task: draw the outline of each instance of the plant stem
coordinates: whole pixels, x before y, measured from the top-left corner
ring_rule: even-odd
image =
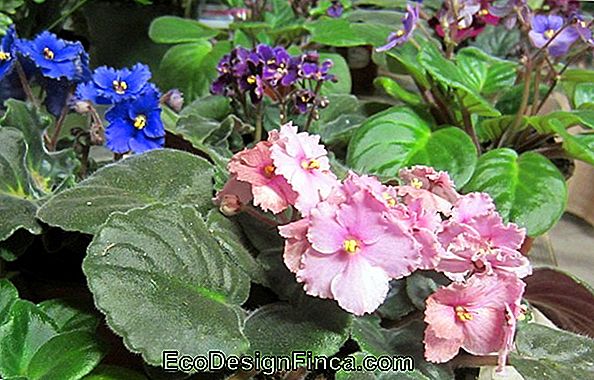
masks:
[[[316,108],[315,104],[313,104],[311,109],[307,120],[305,125],[303,129],[304,131],[308,131],[310,126],[313,121]],[[323,83],[322,81],[318,81],[315,88],[314,92],[314,96],[316,99],[321,89],[321,87]]]
[[[48,145],[48,149],[50,152],[56,150],[57,142],[58,142],[62,127],[68,112],[69,108],[68,103],[68,98],[66,104],[63,108],[56,122],[53,134]]]
[[[516,131],[521,122],[526,110],[528,104],[530,91],[530,79],[532,67],[532,61],[528,59],[523,77],[524,84],[522,98],[520,106],[518,110],[515,118],[511,126],[507,128],[501,137],[497,146],[498,148],[503,146],[507,143],[509,139]]]
[[[256,107],[256,119],[255,124],[254,140],[256,143],[260,141],[261,141],[263,133],[263,119],[262,104],[260,101]]]
[[[471,138],[476,148],[479,155],[481,154],[482,150],[476,131],[472,123],[471,116],[467,109],[463,105],[460,98],[461,113],[463,118],[464,128],[466,132]]]
[[[18,76],[22,86],[23,90],[25,93],[30,102],[37,108],[39,107],[39,102],[35,96],[34,95],[27,79],[24,71],[22,66],[18,60],[17,60],[15,65]]]
[[[89,1],[90,0],[81,0],[79,3],[74,6],[55,21],[49,26],[44,29],[51,30],[61,23],[63,21],[69,17],[75,12]]]

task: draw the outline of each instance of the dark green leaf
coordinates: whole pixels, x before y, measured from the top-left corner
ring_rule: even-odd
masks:
[[[569,133],[561,123],[555,120],[551,120],[550,125],[556,133],[557,132],[563,139],[562,147],[568,152],[570,156],[588,163],[594,166],[594,135],[589,134],[587,135],[576,135]]]
[[[470,138],[462,131],[456,128],[444,128],[432,133],[429,124],[410,109],[403,107],[395,107],[373,116],[360,126],[351,140],[348,151],[347,164],[354,169],[377,175],[387,179],[397,177],[398,169],[416,164],[423,164],[432,166],[439,170],[446,170],[460,188],[470,179],[476,162],[476,150]]]
[[[107,365],[101,365],[96,368],[89,374],[82,379],[85,380],[147,380],[147,378],[139,373],[126,368]]]
[[[212,119],[218,121],[223,121],[231,112],[230,99],[222,96],[215,96],[209,95],[195,100],[183,108],[180,114],[180,117],[186,117],[192,115],[197,115],[207,119]]]
[[[195,205],[202,209],[206,209],[211,205],[212,189],[212,166],[202,158],[183,152],[164,149],[133,156],[98,170],[94,175],[83,181],[73,188],[58,194],[49,200],[38,212],[38,217],[47,223],[68,230],[95,233],[101,224],[105,222],[110,214],[116,211],[125,211],[157,202],[176,201],[185,204]]]
[[[520,30],[516,28],[509,30],[502,26],[487,25],[483,32],[478,35],[475,41],[471,41],[470,44],[480,48],[490,55],[502,58],[505,58],[512,55],[513,49],[520,41]]]
[[[62,300],[47,300],[38,304],[39,309],[46,313],[54,322],[60,333],[73,331],[76,330],[81,330],[93,333],[97,327],[99,321],[97,317],[90,313],[82,311]]]
[[[329,46],[344,47],[348,47],[364,45],[372,45],[379,46],[384,43],[389,33],[393,31],[391,26],[381,24],[365,23],[352,23],[343,18],[328,18],[324,17],[320,19],[306,24],[304,27],[310,31],[312,41]]]
[[[8,319],[9,315],[9,311],[14,302],[19,298],[17,290],[11,282],[5,279],[1,279],[0,282],[0,326],[4,324]]]
[[[436,291],[440,285],[445,285],[449,282],[442,273],[427,271],[416,271],[410,276],[406,278],[406,294],[415,307],[420,310],[424,310],[426,298]]]
[[[465,48],[458,52],[456,59],[457,64],[465,78],[467,83],[470,84],[472,89],[479,93],[488,95],[493,94],[514,84],[516,76],[516,63],[494,58],[486,54],[482,51],[476,48]]]
[[[27,377],[31,380],[70,379],[79,379],[89,373],[100,361],[105,354],[104,350],[97,342],[93,334],[85,331],[70,331],[54,336],[40,347],[33,356],[26,372]]]
[[[399,280],[392,280],[390,283],[390,290],[384,302],[378,310],[379,315],[386,319],[397,320],[415,310],[415,307],[411,301],[407,294],[407,279],[401,279]]]
[[[154,365],[161,365],[161,352],[166,349],[178,349],[181,355],[207,355],[209,350],[220,350],[227,355],[244,353],[249,345],[241,330],[242,317],[241,310],[238,306],[246,300],[249,292],[249,277],[229,260],[221,247],[208,229],[200,214],[192,207],[173,204],[165,205],[156,204],[122,214],[118,213],[111,216],[95,237],[88,249],[88,254],[83,263],[83,268],[98,308],[107,315],[107,322],[114,331],[123,337],[127,347],[134,352],[140,352],[147,362]]]
[[[374,80],[374,85],[384,90],[388,95],[409,105],[413,106],[417,106],[423,103],[422,98],[418,95],[403,88],[399,83],[392,79],[388,77],[379,77]]]
[[[594,103],[594,83],[578,83],[575,88],[574,97],[573,99],[575,108],[579,108],[585,105]]]
[[[483,191],[488,193],[493,197],[499,212],[505,220],[514,222],[527,229],[528,236],[536,236],[542,234],[552,227],[559,219],[565,209],[567,198],[567,188],[564,178],[557,168],[547,159],[539,154],[531,152],[524,153],[520,156],[511,149],[504,148],[490,151],[480,157],[474,174],[471,180],[465,187],[463,191]]]
[[[513,352],[511,356],[511,363],[520,374],[527,380],[556,380],[560,379],[575,380],[590,379],[594,370],[594,340],[571,333],[535,324],[529,324],[519,330],[516,336],[516,342],[517,352]]]
[[[154,41],[158,43],[173,43],[196,42],[204,39],[208,39],[217,36],[219,32],[206,26],[195,20],[172,16],[163,16],[157,18],[152,21],[149,30],[149,37]]]
[[[320,61],[329,60],[333,61],[333,66],[328,73],[335,75],[337,79],[337,83],[331,82],[326,82],[322,87],[321,92],[323,95],[332,94],[350,94],[352,85],[349,67],[345,59],[341,55],[332,53],[322,53],[320,55]]]
[[[262,355],[289,355],[296,351],[311,351],[314,356],[321,355],[330,356],[336,353],[348,338],[351,319],[350,315],[342,310],[332,301],[307,298],[304,302],[295,306],[284,303],[269,304],[257,310],[245,320],[245,333],[250,342],[250,350],[255,351],[260,351]]]

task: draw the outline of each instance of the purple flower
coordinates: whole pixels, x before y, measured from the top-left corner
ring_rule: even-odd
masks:
[[[591,46],[594,46],[594,41],[593,34],[590,28],[590,23],[584,20],[582,16],[576,15],[574,18],[575,28],[578,34],[585,43]]]
[[[89,58],[80,42],[72,42],[59,39],[55,34],[45,31],[35,37],[33,41],[23,40],[19,40],[18,47],[22,55],[29,58],[41,72],[43,76],[55,79],[65,78],[69,80],[79,79],[85,76],[88,72],[88,62]]]
[[[106,113],[105,117],[109,124],[105,131],[107,142],[107,147],[115,153],[125,153],[129,151],[136,153],[141,153],[145,151],[158,148],[163,147],[164,143],[165,130],[160,116],[161,110],[159,107],[159,95],[157,91],[151,90],[136,98],[123,100],[115,105]]]
[[[309,108],[314,105],[315,99],[315,93],[309,90],[300,90],[295,93],[295,106],[299,113],[303,114],[307,113]]]
[[[561,16],[553,15],[537,15],[532,18],[531,24],[532,29],[529,33],[529,37],[532,43],[535,47],[540,48],[544,46],[548,43],[548,51],[551,56],[556,57],[564,55],[567,53],[571,46],[580,36],[574,27],[564,27],[564,20]],[[563,31],[557,32],[563,28]]]
[[[341,2],[337,0],[332,0],[331,3],[330,7],[327,9],[326,14],[330,17],[335,18],[339,18],[342,14],[344,10],[343,6]]]
[[[319,59],[319,54],[316,52],[308,52],[301,57],[301,61],[299,73],[299,77],[306,79],[312,79],[318,81],[331,81],[335,82],[336,78],[334,75],[329,73],[329,72],[333,66],[333,62],[330,60],[324,60],[320,66]]]
[[[283,47],[270,48],[270,46],[261,44],[257,46],[256,51],[263,63],[263,71],[262,78],[268,82],[273,86],[275,86],[279,83],[283,86],[291,86],[297,79],[297,66],[295,61]]]
[[[262,77],[263,64],[258,55],[254,52],[250,52],[246,57],[240,57],[239,61],[234,66],[234,72],[238,79],[238,88],[243,92],[248,92],[252,103],[256,103],[260,102],[264,94],[264,84]]]
[[[526,24],[530,18],[530,10],[527,3],[527,0],[508,0],[507,3],[500,5],[490,5],[488,9],[489,13],[495,16],[503,19],[503,23],[506,28],[510,30],[515,27],[518,20],[519,20],[521,24]]]
[[[210,90],[212,94],[217,95],[222,95],[227,96],[231,95],[233,92],[232,86],[236,83],[236,79],[232,72],[233,64],[233,57],[236,53],[238,49],[243,49],[241,48],[234,49],[230,54],[224,55],[217,65],[218,76],[212,84]]]
[[[11,26],[7,31],[5,35],[0,42],[0,80],[4,79],[12,70],[16,57],[16,48],[15,46],[16,34],[14,26]]]
[[[402,21],[403,25],[403,29],[400,29],[390,34],[387,39],[388,43],[387,44],[376,49],[376,51],[381,52],[389,50],[407,41],[411,36],[416,27],[416,24],[419,18],[419,5],[418,3],[413,6],[409,4],[407,6],[407,12]]]

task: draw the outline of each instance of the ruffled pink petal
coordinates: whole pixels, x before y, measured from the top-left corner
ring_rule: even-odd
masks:
[[[254,148],[244,150],[235,154],[232,158],[228,165],[230,173],[235,174],[238,180],[261,186],[268,184],[270,178],[265,175],[264,171],[264,167],[272,164],[272,160],[270,156],[270,152],[269,143],[265,142],[260,142],[253,147]]]
[[[503,328],[506,323],[503,304],[496,308],[485,307],[469,308],[473,320],[462,322],[465,333],[465,339],[463,344],[463,348],[470,353],[476,355],[486,355],[494,352],[498,352],[502,347],[503,337]]]
[[[479,193],[475,192],[463,196],[458,199],[452,212],[452,220],[453,220],[459,223],[469,223],[474,218],[492,213],[495,209],[495,205],[491,197],[486,193]]]
[[[456,317],[453,305],[448,302],[444,302],[439,298],[443,298],[442,294],[448,291],[442,288],[428,298],[427,297],[424,321],[430,326],[435,336],[439,338],[444,338],[453,339],[462,342],[464,337],[464,329],[456,321]]]
[[[377,237],[376,241],[370,245],[366,245],[362,250],[361,255],[374,266],[380,267],[385,271],[393,278],[401,278],[410,274],[417,269],[421,260],[420,250],[420,246],[411,235],[407,232],[402,224],[392,221]]]
[[[437,237],[432,231],[422,228],[413,232],[413,236],[415,239],[421,246],[420,254],[421,260],[419,264],[419,269],[427,270],[431,270],[435,269],[439,262],[441,257],[445,254],[445,251],[437,239]]]
[[[304,218],[295,222],[282,226],[278,227],[280,235],[286,239],[285,244],[283,257],[285,264],[291,272],[296,273],[299,269],[301,261],[301,257],[310,246],[306,236],[309,223],[309,219]]]
[[[456,339],[438,338],[429,325],[425,330],[424,342],[425,348],[424,355],[427,361],[438,363],[444,363],[456,356],[460,349],[462,344],[462,340]]]
[[[248,204],[253,198],[250,184],[245,182],[238,181],[236,177],[232,175],[221,190],[217,194],[213,200],[215,204],[220,205],[221,201],[225,196],[230,195],[236,196],[241,204],[242,205]]]
[[[253,185],[252,190],[254,198],[254,205],[261,207],[265,211],[270,211],[276,214],[284,210],[295,202],[296,194],[281,176],[277,178],[275,178],[266,185],[260,186]]]
[[[297,273],[297,280],[304,283],[304,289],[307,294],[322,298],[334,298],[331,286],[333,279],[338,275],[346,270],[349,262],[349,255],[340,253],[328,255],[319,253],[312,249],[308,249],[303,255],[301,259],[301,266]]]
[[[361,315],[375,311],[381,305],[385,299],[389,290],[389,284],[390,278],[386,272],[381,268],[373,266],[364,258],[359,255],[349,257],[347,267],[342,271],[332,280],[331,289],[334,298],[342,308],[356,315]],[[345,254],[342,256],[349,256]]]
[[[351,202],[341,204],[337,214],[337,222],[346,229],[358,239],[362,241],[367,245],[375,243],[383,235],[386,228],[380,209],[377,208],[378,205],[373,198],[369,197],[366,192],[360,191],[352,196]]]
[[[521,246],[525,237],[525,230],[512,223],[505,225],[502,220],[499,214],[495,213],[482,216],[474,219],[471,224],[473,228],[477,230],[483,239],[488,240],[493,247],[505,247],[514,250],[518,250]]]
[[[400,186],[398,189],[398,195],[401,196],[406,204],[410,204],[416,200],[419,200],[423,208],[432,209],[445,215],[449,215],[451,213],[452,205],[449,201],[427,190],[421,189],[417,189],[411,186]]]
[[[316,251],[327,254],[338,252],[343,250],[344,241],[350,237],[347,229],[338,223],[336,219],[336,206],[323,202],[316,208],[311,210],[310,217],[310,227],[307,234],[307,237],[312,246]]]

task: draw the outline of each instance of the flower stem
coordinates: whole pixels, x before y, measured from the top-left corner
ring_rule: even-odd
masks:
[[[466,132],[471,138],[476,148],[479,155],[481,154],[482,149],[475,129],[472,123],[471,115],[463,104],[461,99],[459,100],[460,104],[462,117],[463,118],[464,128]]]
[[[315,102],[310,111],[305,125],[303,129],[304,131],[308,131],[313,121],[316,109]],[[321,89],[323,83],[322,81],[318,81],[315,88],[314,92],[314,96],[316,99]]]
[[[522,79],[524,84],[522,98],[521,103],[513,122],[511,126],[507,128],[501,137],[497,145],[498,148],[503,147],[514,134],[522,121],[524,115],[528,104],[531,85],[530,87],[531,82],[532,60],[528,58],[528,62],[526,64],[525,71]]]
[[[262,140],[263,130],[263,120],[262,103],[259,103],[256,107],[256,119],[255,124],[254,140],[256,143]]]
[[[23,90],[25,93],[30,102],[37,108],[39,107],[39,102],[33,93],[22,66],[18,60],[17,60],[15,65],[18,76],[22,86]]]

